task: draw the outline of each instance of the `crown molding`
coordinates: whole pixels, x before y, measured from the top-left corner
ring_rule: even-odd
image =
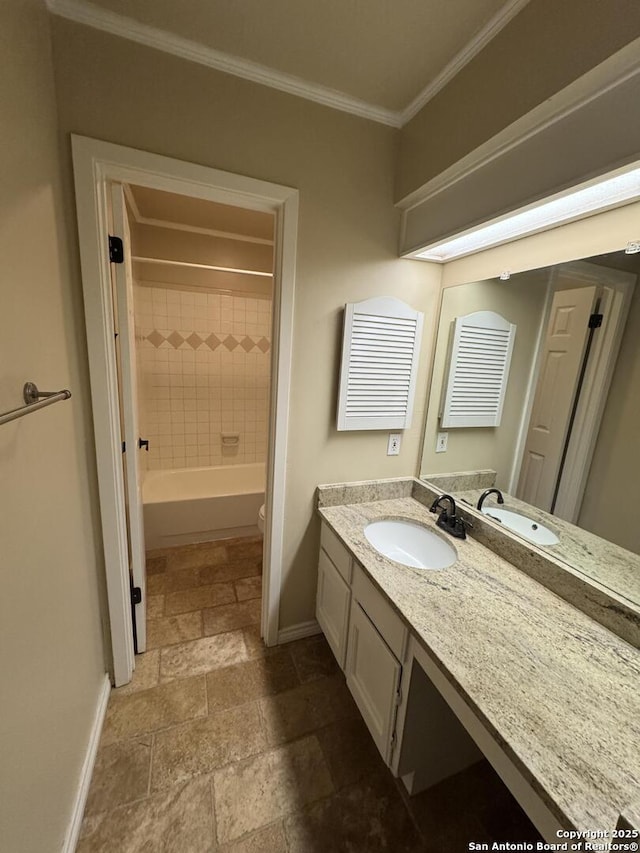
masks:
[[[220,71],[360,117],[398,129],[402,128],[514,18],[530,0],[509,0],[424,89],[403,110],[393,111],[335,90],[239,57],[234,56],[137,21],[132,18],[105,10],[85,0],[46,0],[46,6],[52,14]]]
[[[404,126],[442,89],[522,10],[529,0],[509,0],[503,6],[489,21],[445,67],[440,74],[425,87],[399,114],[400,126]]]
[[[47,10],[58,16],[135,42],[214,69],[348,113],[396,128],[400,128],[400,113],[377,106],[321,85],[313,84],[296,77],[241,58],[236,57],[206,46],[98,7],[83,0],[46,0]]]

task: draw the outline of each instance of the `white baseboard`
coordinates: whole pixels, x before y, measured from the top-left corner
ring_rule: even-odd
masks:
[[[61,853],[74,853],[78,842],[81,825],[94,767],[111,688],[110,677],[106,673],[98,698],[86,753],[80,775],[78,788],[73,809]]]
[[[283,644],[322,633],[319,623],[316,619],[296,624],[280,630],[278,633],[278,644]]]

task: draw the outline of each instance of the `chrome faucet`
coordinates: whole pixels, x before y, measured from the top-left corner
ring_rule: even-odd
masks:
[[[492,494],[496,494],[498,504],[504,504],[504,499],[502,494],[500,490],[496,488],[489,488],[483,492],[478,501],[477,508],[480,512],[482,510],[482,506],[486,498]]]

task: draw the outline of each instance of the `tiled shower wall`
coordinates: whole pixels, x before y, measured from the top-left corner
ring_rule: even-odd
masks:
[[[136,286],[135,305],[139,364],[141,421],[145,426],[150,445],[147,467],[152,470],[240,464],[266,461],[271,331],[271,299],[224,295],[198,290],[170,289],[162,287]],[[238,444],[232,443],[237,434]]]

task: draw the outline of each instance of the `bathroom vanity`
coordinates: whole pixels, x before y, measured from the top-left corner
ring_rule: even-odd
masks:
[[[412,568],[387,559],[369,543],[363,531],[371,522],[382,519],[409,519],[446,538],[435,526],[436,516],[429,512],[434,492],[416,479],[318,487],[318,509],[322,522],[318,577],[317,617],[383,759],[413,794],[468,766],[484,754],[547,841],[558,844],[560,830],[614,830],[620,815],[640,795],[640,654],[636,648],[588,615],[473,537],[450,541],[458,552],[456,562],[442,570]]]

